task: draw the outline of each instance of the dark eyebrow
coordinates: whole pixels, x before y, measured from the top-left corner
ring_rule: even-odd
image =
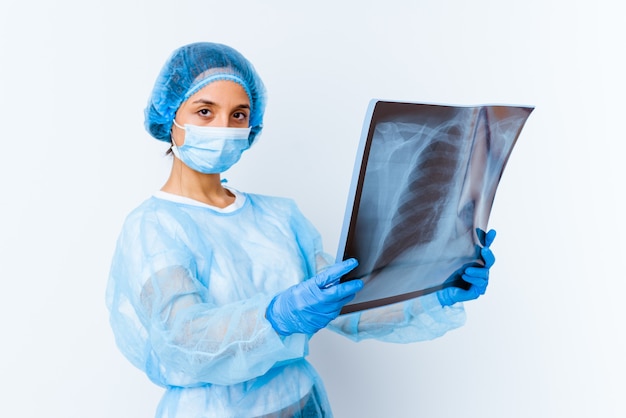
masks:
[[[215,103],[211,101],[204,99],[198,99],[191,103],[196,104],[200,104],[215,105]]]
[[[212,105],[216,105],[216,103],[209,100],[203,99],[198,99],[191,103],[196,104],[201,104]],[[245,103],[237,106],[234,108],[243,109],[250,109],[250,105]]]

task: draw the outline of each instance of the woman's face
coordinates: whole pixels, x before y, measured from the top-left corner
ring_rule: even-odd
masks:
[[[181,105],[177,111],[175,117],[176,122],[182,126],[186,124],[201,126],[245,128],[249,127],[250,109],[250,101],[243,87],[238,83],[227,80],[219,80],[209,84],[194,94]],[[184,142],[184,129],[172,127],[172,136],[176,145],[181,146]]]

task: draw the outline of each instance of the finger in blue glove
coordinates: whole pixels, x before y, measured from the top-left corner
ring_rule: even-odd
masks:
[[[488,269],[489,268],[493,266],[495,262],[495,257],[491,249],[487,247],[483,247],[482,249],[481,247],[481,257],[484,263],[484,267]]]
[[[495,257],[490,247],[494,240],[497,232],[493,229],[486,233],[482,229],[477,229],[477,233],[479,240],[483,246],[480,252],[485,267],[467,267],[462,275],[462,279],[470,286],[466,289],[455,287],[450,287],[439,290],[437,294],[439,301],[442,306],[450,306],[458,302],[462,302],[476,299],[485,293],[488,285],[489,275],[489,270],[495,262]]]
[[[490,247],[496,236],[496,231],[492,229],[487,232],[479,228],[476,229],[477,236],[479,241],[483,247]]]

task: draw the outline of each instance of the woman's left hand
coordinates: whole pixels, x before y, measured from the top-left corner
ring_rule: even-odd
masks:
[[[481,256],[484,263],[484,267],[469,267],[465,269],[462,279],[469,284],[469,288],[465,289],[456,287],[450,287],[442,289],[437,292],[438,299],[442,306],[449,306],[459,302],[467,301],[475,299],[484,294],[488,285],[489,277],[489,270],[495,262],[495,257],[491,251],[490,246],[496,235],[496,230],[491,230],[487,233],[482,232],[479,236],[482,246],[481,251]]]

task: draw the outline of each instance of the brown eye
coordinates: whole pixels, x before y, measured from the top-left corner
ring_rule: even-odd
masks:
[[[248,116],[246,113],[242,112],[235,112],[233,115],[233,116],[237,121],[242,122],[247,120]]]
[[[202,109],[198,111],[198,114],[205,117],[211,115],[211,111],[208,109]]]

